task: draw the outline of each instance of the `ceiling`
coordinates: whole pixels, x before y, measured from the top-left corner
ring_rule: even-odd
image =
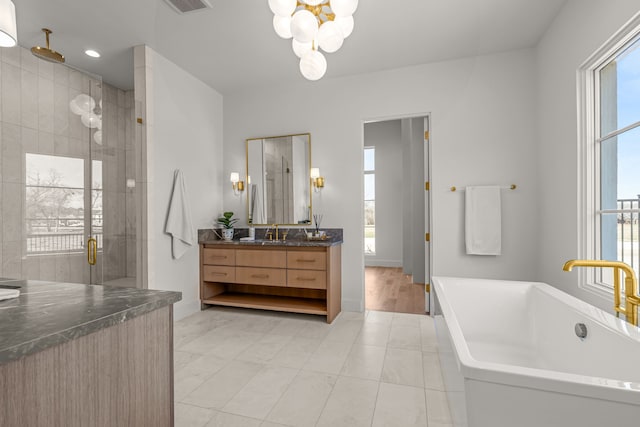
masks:
[[[68,64],[102,76],[104,81],[123,89],[133,88],[133,46],[141,44],[147,45],[225,95],[252,87],[305,81],[298,69],[298,59],[291,50],[291,41],[278,38],[272,27],[272,16],[267,0],[210,0],[213,8],[179,15],[162,0],[14,0],[17,12],[19,45],[26,47],[44,44],[43,26],[52,29],[51,48],[65,54]],[[355,30],[337,53],[327,54],[328,68],[325,78],[364,73],[419,64],[535,46],[560,10],[566,0],[361,0],[355,14]],[[89,48],[97,49],[103,56],[99,59],[91,59],[82,53]]]

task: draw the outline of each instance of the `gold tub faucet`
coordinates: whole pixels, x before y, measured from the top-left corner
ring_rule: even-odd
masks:
[[[626,321],[638,327],[638,308],[640,305],[640,297],[638,291],[638,282],[634,271],[628,264],[617,261],[595,260],[568,260],[563,267],[563,271],[571,271],[573,267],[613,268],[614,272],[614,309],[618,317],[620,313],[625,315]],[[625,304],[624,308],[622,307],[619,274],[621,269],[624,273],[625,293]]]

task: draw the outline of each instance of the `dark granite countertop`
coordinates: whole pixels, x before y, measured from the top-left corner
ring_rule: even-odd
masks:
[[[16,298],[0,301],[0,365],[80,337],[166,306],[181,300],[181,293],[177,292],[70,283],[30,281],[1,281],[0,286],[20,286],[20,296]]]
[[[217,239],[215,240],[204,240],[199,243],[209,245],[232,246],[271,246],[275,247],[279,246],[288,247],[327,247],[342,244],[342,241],[332,240],[333,239],[313,241],[297,240],[276,241],[264,240],[244,241],[238,240],[226,241]]]
[[[247,240],[239,240],[248,235],[248,228],[236,228],[233,241],[225,241],[218,238],[213,230],[208,229],[204,230],[198,230],[198,242],[201,244],[214,245],[224,245],[237,246],[241,245],[254,246],[273,246],[296,247],[326,247],[339,245],[343,243],[343,229],[321,229],[327,236],[326,240],[308,240],[302,228],[296,228],[284,226],[279,227],[280,231],[287,230],[288,235],[286,240],[270,240],[265,237],[265,231],[271,227],[262,227],[255,229],[256,240],[251,241]]]

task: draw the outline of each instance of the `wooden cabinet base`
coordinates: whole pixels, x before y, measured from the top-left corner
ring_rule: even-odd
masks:
[[[234,280],[215,280],[209,272],[222,267],[203,254],[212,252],[216,244],[201,244],[201,282],[200,295],[203,308],[207,305],[217,305],[320,315],[326,316],[327,323],[331,323],[341,311],[341,246],[293,248],[282,246],[263,248],[254,246],[249,249],[240,245],[235,249],[226,249],[237,253],[228,256],[236,260]],[[230,272],[227,277],[233,277]]]
[[[61,426],[70,427],[109,426],[173,426],[173,332],[172,306],[167,306],[124,322],[0,366],[0,425],[16,427]]]

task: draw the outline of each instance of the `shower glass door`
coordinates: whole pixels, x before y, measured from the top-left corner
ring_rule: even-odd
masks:
[[[0,89],[0,101],[2,105],[0,144],[2,151],[0,166],[1,187],[0,196],[0,235],[2,244],[0,248],[0,277],[84,283],[102,283],[105,263],[100,261],[102,247],[102,178],[100,174],[100,161],[94,148],[95,134],[98,129],[100,117],[101,79],[56,63],[48,62],[34,57],[26,48],[2,48],[1,56],[2,82]]]
[[[101,80],[63,65],[36,60],[39,74],[35,97],[32,101],[23,90],[21,104],[37,103],[38,120],[33,123],[37,127],[38,145],[25,144],[24,135],[36,130],[31,128],[29,123],[22,123],[22,154],[24,158],[24,247],[22,259],[22,278],[97,284],[103,282],[103,196],[102,157],[96,143],[100,139],[101,117]],[[46,70],[51,70],[51,81],[40,76]],[[25,70],[22,74],[22,88],[25,83]]]

